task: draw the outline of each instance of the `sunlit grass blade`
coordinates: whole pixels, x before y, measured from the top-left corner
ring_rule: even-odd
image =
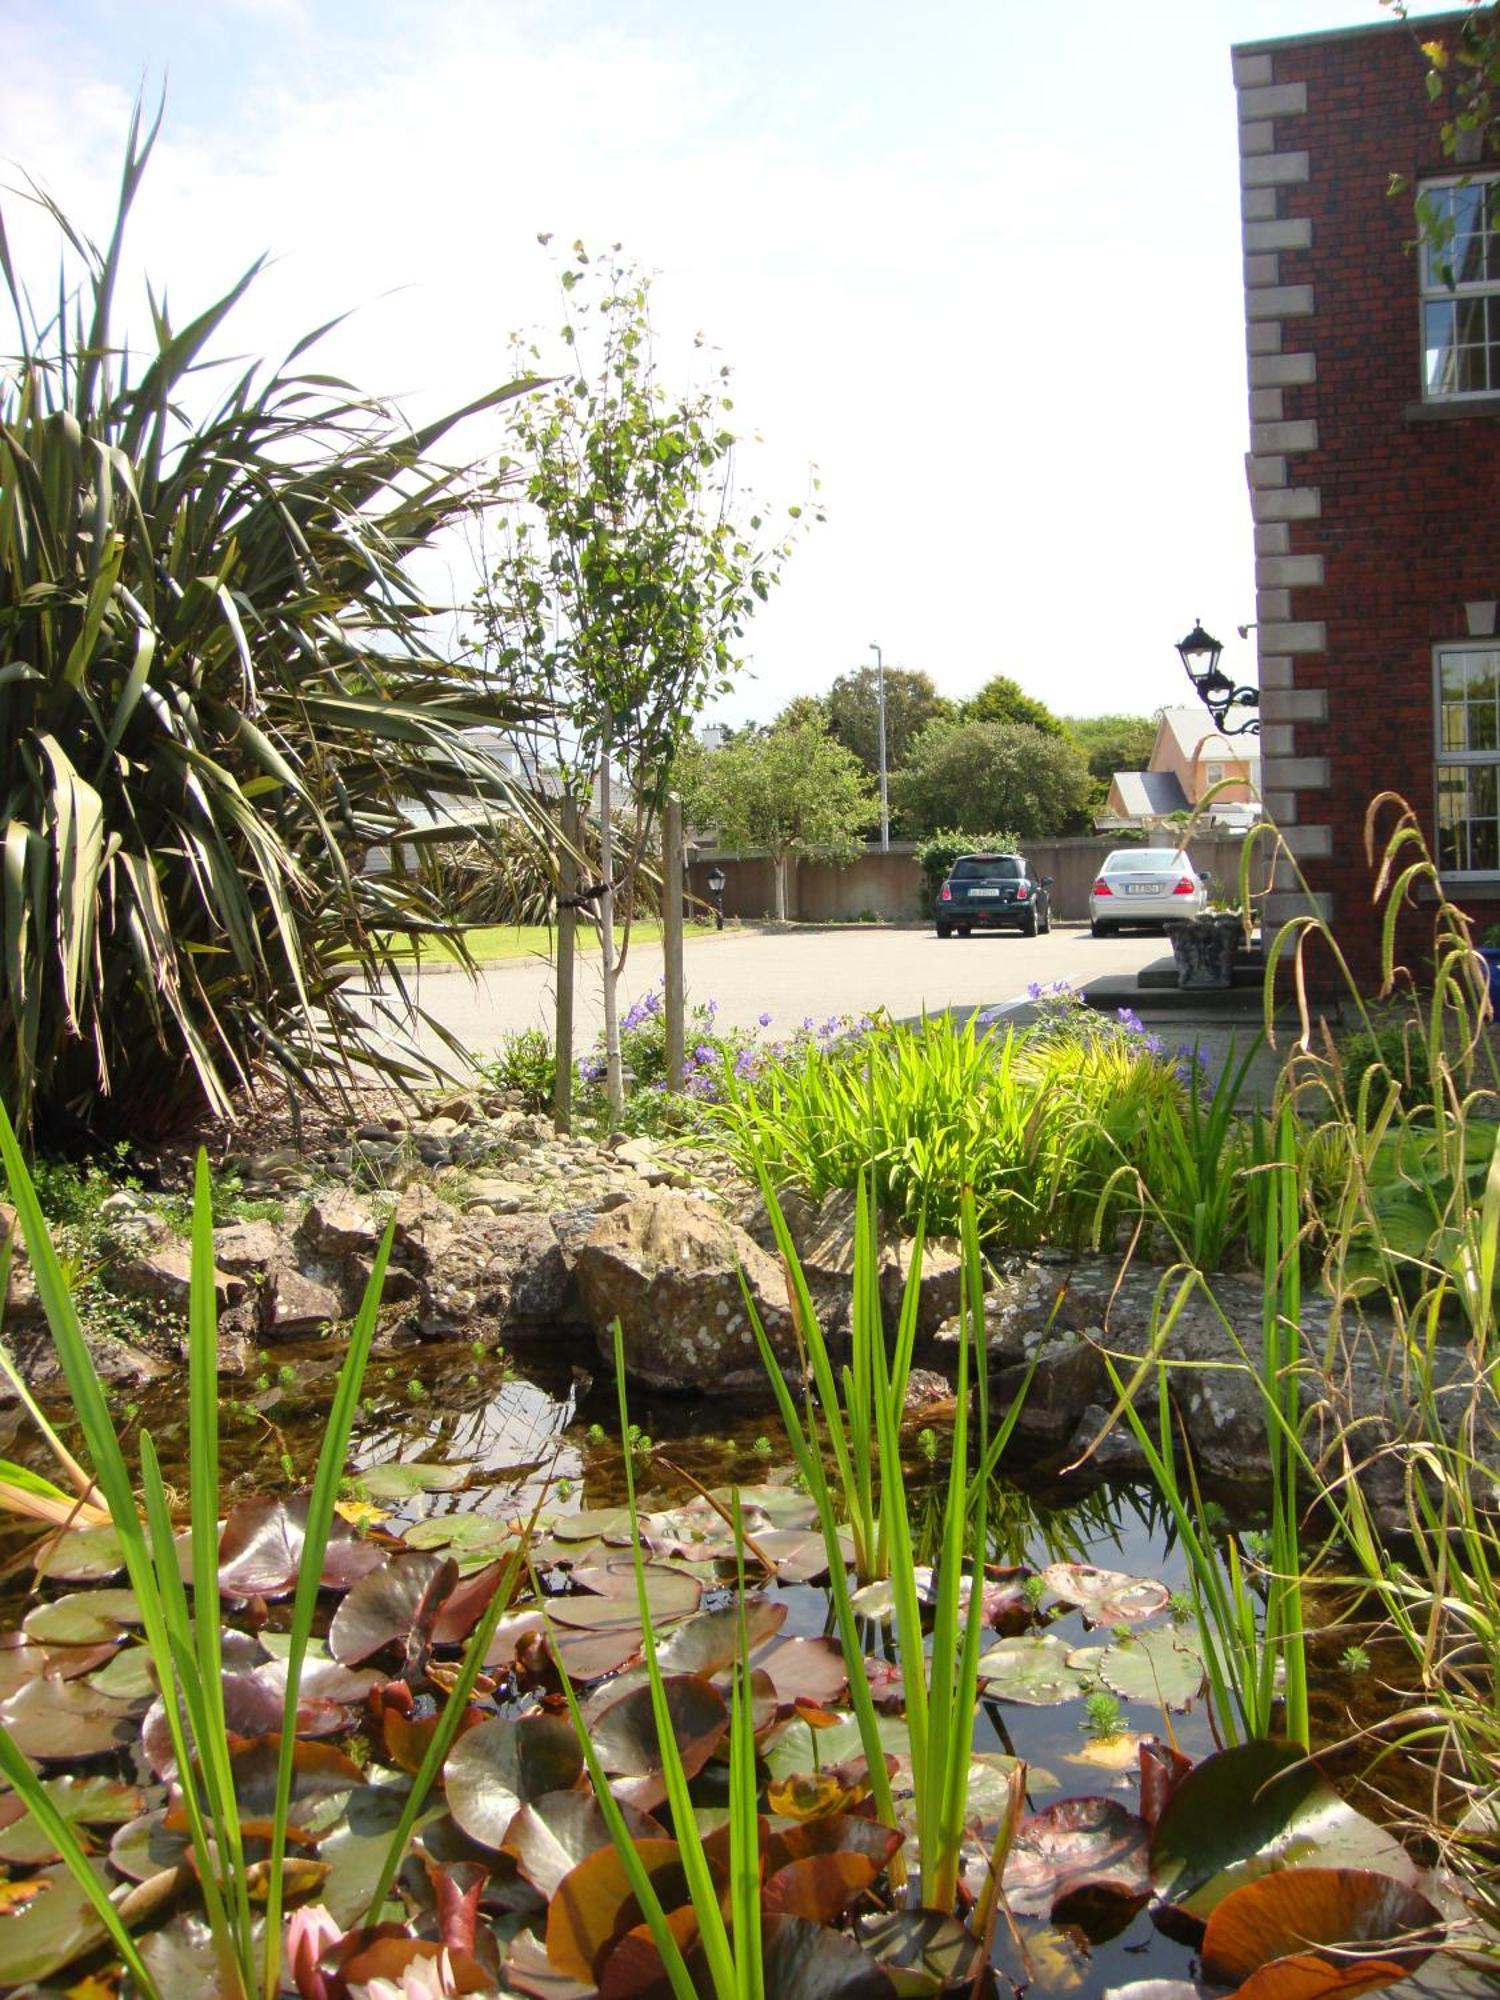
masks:
[[[738,2000],[763,2000],[763,1963],[760,1826],[757,1795],[755,1734],[749,1658],[744,1555],[745,1543],[741,1498],[737,1487],[733,1499],[738,1607],[738,1651],[734,1666],[730,1738],[730,1863],[732,1939]]]

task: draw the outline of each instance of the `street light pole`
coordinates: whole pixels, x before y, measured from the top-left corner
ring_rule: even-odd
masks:
[[[877,658],[879,785],[881,822],[881,852],[889,852],[889,822],[888,799],[885,690],[882,649],[878,643],[871,641],[869,649],[875,651]]]

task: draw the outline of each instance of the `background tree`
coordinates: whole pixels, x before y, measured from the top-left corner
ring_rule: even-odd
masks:
[[[743,627],[779,577],[800,508],[790,508],[787,531],[773,535],[760,514],[737,509],[727,367],[718,367],[712,384],[670,395],[657,374],[649,306],[650,280],[615,247],[597,264],[577,242],[560,276],[570,318],[561,330],[567,368],[554,390],[515,406],[509,440],[524,469],[526,508],[512,519],[478,606],[492,672],[543,697],[561,720],[550,741],[551,760],[574,795],[595,794],[604,887],[598,898],[609,1098],[617,1114],[624,1103],[616,991],[624,956],[614,952],[615,886],[623,884],[626,943],[634,884],[681,746],[708,697],[731,689]],[[633,831],[620,865],[615,854],[613,786],[617,769],[633,802]]]
[[[825,698],[829,731],[873,776],[879,769],[879,675],[875,667],[863,667],[836,678]],[[929,723],[952,713],[952,704],[942,697],[928,674],[919,670],[891,668],[885,669],[886,743],[888,772],[898,769],[906,762],[915,739]]]
[[[1115,772],[1146,769],[1155,743],[1161,711],[1154,716],[1118,714],[1100,716],[1063,718],[1067,735],[1083,754],[1093,781],[1092,811],[1102,810]]]
[[[814,854],[837,861],[853,860],[862,850],[860,831],[868,818],[872,792],[859,761],[809,719],[753,737],[745,736],[704,757],[696,769],[696,789],[690,802],[695,822],[717,827],[720,845],[731,851],[766,850],[774,864],[776,918],[786,920],[789,871],[802,856]]]
[[[827,734],[830,722],[828,697],[822,695],[802,694],[793,698],[774,718],[771,728],[786,728],[810,722]]]
[[[1091,792],[1091,778],[1081,752],[1066,740],[1029,726],[984,722],[933,725],[917,740],[908,766],[893,779],[893,790],[907,826],[918,835],[940,827],[972,832],[998,827],[1010,828],[1023,840],[1059,835],[1083,827]]]
[[[994,676],[960,707],[960,716],[963,721],[1027,725],[1049,736],[1061,737],[1066,733],[1062,720],[1043,703],[1025,693],[1017,681],[1003,674]]]
[[[118,1131],[140,1138],[201,1114],[219,1115],[262,1063],[304,1086],[341,1078],[356,1061],[392,1066],[385,1034],[410,1016],[377,999],[374,1019],[354,1005],[350,981],[404,994],[391,936],[443,928],[446,909],[408,805],[417,799],[444,835],[454,797],[520,812],[507,774],[462,732],[517,721],[517,705],[434,644],[432,612],[405,565],[473,505],[466,476],[429,458],[450,425],[529,386],[515,382],[413,435],[382,405],[296,367],[309,338],[274,372],[236,360],[217,406],[208,401],[212,343],[260,266],[179,331],[155,292],[145,348],[117,340],[111,322],[127,223],[155,139],[136,111],[112,233],[102,253],[44,196],[76,294],[41,322],[0,227],[0,263],[12,313],[0,383],[0,794],[4,955],[0,957],[0,1092],[14,1121],[45,1141]],[[417,1074],[423,1059],[410,1049],[398,1074]],[[56,272],[38,292],[57,304]]]

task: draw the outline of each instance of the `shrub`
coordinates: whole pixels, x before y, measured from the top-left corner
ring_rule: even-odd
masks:
[[[556,1075],[555,1053],[548,1037],[541,1029],[529,1029],[505,1034],[496,1053],[482,1068],[498,1090],[520,1092],[527,1110],[544,1110],[552,1101]]]
[[[516,382],[413,434],[382,405],[297,368],[305,341],[279,371],[234,365],[216,408],[206,394],[210,344],[259,269],[179,330],[152,300],[153,343],[126,349],[110,325],[126,223],[156,135],[131,128],[117,218],[103,254],[43,196],[61,235],[86,265],[80,299],[44,320],[33,309],[0,230],[0,261],[14,317],[0,399],[0,759],[6,773],[7,945],[0,971],[0,1094],[23,1131],[158,1131],[202,1110],[219,1114],[262,1062],[306,1085],[359,1061],[390,1071],[380,1027],[350,994],[351,950],[368,977],[398,976],[390,939],[445,926],[427,841],[401,840],[414,801],[439,826],[453,797],[529,814],[500,765],[473,748],[465,729],[514,721],[518,706],[493,690],[438,635],[406,563],[472,508],[469,483],[430,455],[452,424],[529,386]],[[389,856],[383,873],[365,868],[376,850]]]
[[[1393,1080],[1399,1089],[1402,1109],[1414,1110],[1431,1101],[1432,1079],[1428,1048],[1417,1021],[1410,1020],[1376,1024],[1341,1039],[1338,1049],[1348,1101],[1357,1102],[1364,1080],[1371,1071],[1378,1072],[1370,1087],[1375,1093],[1371,1111],[1379,1107]]]

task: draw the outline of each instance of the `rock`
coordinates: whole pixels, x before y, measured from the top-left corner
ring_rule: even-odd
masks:
[[[813,1212],[805,1203],[784,1202],[783,1209],[825,1336],[834,1342],[845,1338],[849,1330],[857,1198],[851,1190],[832,1190]],[[918,1299],[918,1337],[929,1339],[959,1306],[962,1268],[956,1246],[940,1238],[929,1238],[924,1247]],[[911,1242],[889,1218],[879,1227],[878,1252],[882,1309],[888,1332],[897,1326],[911,1263]]]
[[[479,1103],[473,1095],[461,1093],[449,1097],[433,1106],[433,1119],[441,1118],[450,1121],[454,1125],[471,1125],[481,1116]]]
[[[369,1206],[350,1195],[341,1191],[317,1199],[310,1204],[295,1235],[299,1250],[316,1259],[338,1262],[350,1256],[368,1256],[374,1253],[384,1233],[383,1226]]]
[[[795,1345],[781,1269],[750,1237],[710,1206],[670,1189],[653,1189],[600,1217],[576,1252],[575,1276],[602,1355],[612,1359],[614,1318],[622,1322],[627,1373],[632,1381],[654,1388],[724,1394],[766,1386],[764,1372],[746,1316],[738,1273],[742,1268],[776,1354],[786,1364],[795,1358]]]
[[[290,1339],[324,1332],[329,1324],[343,1318],[343,1301],[340,1293],[331,1286],[295,1270],[282,1270],[273,1273],[262,1296],[261,1326],[266,1336],[273,1339]]]
[[[236,1222],[221,1226],[214,1231],[214,1252],[216,1264],[223,1270],[239,1276],[258,1276],[291,1260],[290,1244],[286,1235],[276,1224],[266,1220]]]
[[[109,1272],[115,1287],[126,1295],[151,1301],[185,1318],[189,1308],[191,1251],[186,1239],[170,1238],[146,1248],[128,1253],[112,1264]],[[216,1268],[214,1276],[216,1304],[221,1308],[237,1304],[245,1295],[245,1281]]]
[[[420,1275],[428,1271],[466,1225],[459,1212],[427,1186],[415,1181],[402,1190],[397,1203],[393,1254],[396,1259]]]
[[[481,1226],[480,1236],[485,1260],[483,1279],[502,1320],[508,1325],[517,1322],[535,1324],[554,1323],[562,1316],[570,1282],[570,1268],[551,1222],[545,1217],[535,1214],[497,1217]]]

